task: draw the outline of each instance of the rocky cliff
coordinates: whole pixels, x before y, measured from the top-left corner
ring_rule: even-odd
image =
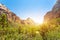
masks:
[[[34,25],[36,23],[30,18],[25,19],[27,20],[22,20],[21,23],[23,24],[25,24],[28,25],[26,24],[30,25]]]
[[[29,18],[25,20],[20,19],[18,16],[15,16],[17,15],[12,12],[7,8],[6,7],[5,5],[1,4],[0,5],[0,16],[3,12],[4,13],[7,15],[7,18],[9,22],[13,22],[21,24],[26,24],[31,25],[29,24],[34,24],[33,20],[32,20]]]
[[[15,22],[20,23],[21,19],[17,16],[15,16],[17,15],[12,12],[7,8],[6,7],[5,5],[1,4],[0,5],[0,14],[5,13],[7,16],[8,21],[10,21],[11,23],[11,21]]]
[[[44,22],[47,22],[51,20],[56,18],[60,18],[60,0],[57,0],[56,4],[54,6],[51,11],[47,12],[45,16],[44,17]]]

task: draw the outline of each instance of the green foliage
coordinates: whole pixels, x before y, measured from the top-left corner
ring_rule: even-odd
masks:
[[[8,19],[7,21],[7,15],[4,13],[3,12],[0,16],[0,26],[3,27],[7,27],[8,25],[8,21],[7,23]]]
[[[9,22],[7,19],[7,17],[5,13],[2,13],[0,16],[0,40],[43,40],[41,34],[40,36],[40,32],[39,32],[37,27],[32,25],[25,25],[12,22]]]
[[[40,29],[42,37],[43,37],[43,40],[60,40],[60,18],[56,18],[58,19],[54,19],[47,23],[42,25]]]
[[[53,30],[49,31],[46,33],[45,34],[46,39],[49,40],[60,40],[60,27],[58,27]]]
[[[38,26],[30,25],[25,25],[12,22],[9,22],[7,19],[7,15],[4,13],[3,12],[0,16],[0,40],[60,40],[60,18],[54,19],[49,22]]]

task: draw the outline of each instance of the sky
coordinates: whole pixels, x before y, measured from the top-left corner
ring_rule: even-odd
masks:
[[[44,16],[47,12],[52,10],[53,7],[56,2],[56,0],[0,0],[0,4],[1,2],[3,4],[13,12],[22,19],[25,19],[29,17],[37,23],[42,23]]]

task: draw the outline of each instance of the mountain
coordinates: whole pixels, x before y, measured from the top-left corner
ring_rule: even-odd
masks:
[[[34,24],[33,20],[30,18],[28,18],[25,20],[20,19],[17,15],[9,10],[5,5],[1,4],[0,5],[0,15],[4,13],[7,15],[7,18],[9,22],[12,22],[21,24],[25,24],[29,25]]]
[[[5,5],[1,4],[0,5],[0,14],[5,13],[7,16],[8,21],[13,22],[11,21],[19,23],[21,22],[21,19],[17,16],[15,16],[17,15],[12,12],[7,8],[6,7]]]
[[[47,12],[45,16],[44,17],[44,22],[47,22],[51,20],[56,18],[60,18],[60,0],[57,0],[57,1],[53,7],[51,11]]]
[[[21,23],[23,24],[25,24],[28,25],[26,24],[33,25],[36,23],[30,18],[27,18],[26,20],[22,20]]]

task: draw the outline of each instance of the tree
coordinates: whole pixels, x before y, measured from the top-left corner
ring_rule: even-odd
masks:
[[[8,26],[8,24],[7,15],[4,13],[3,12],[0,16],[0,26],[3,28]]]

